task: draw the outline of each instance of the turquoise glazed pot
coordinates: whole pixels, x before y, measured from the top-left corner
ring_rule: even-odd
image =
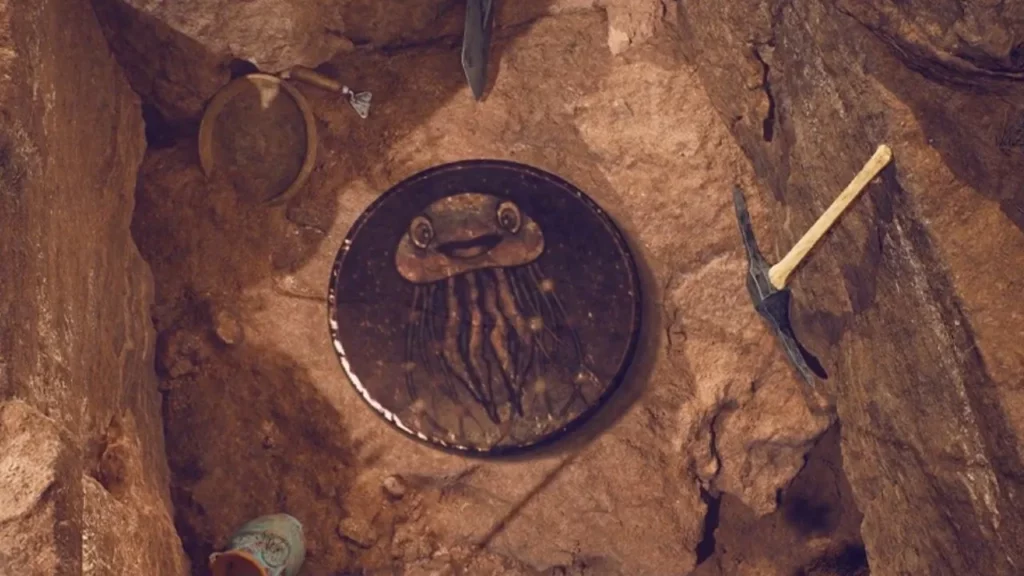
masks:
[[[235,532],[228,545],[228,549],[223,552],[212,554],[209,559],[211,572],[215,576],[297,576],[305,558],[305,545],[302,525],[298,520],[287,514],[274,514],[260,517],[249,521]]]

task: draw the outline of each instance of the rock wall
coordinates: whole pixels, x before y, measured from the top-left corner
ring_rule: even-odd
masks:
[[[192,119],[201,113],[205,101],[229,79],[229,69],[234,59],[248,61],[264,72],[277,73],[299,65],[315,67],[336,56],[358,50],[380,50],[392,53],[443,46],[454,47],[460,43],[464,22],[463,3],[428,0],[405,2],[398,8],[377,0],[262,0],[243,2],[224,0],[178,0],[174,2],[155,2],[151,0],[93,0],[96,11],[134,89],[172,123]],[[505,27],[522,27],[543,16],[594,7],[596,0],[532,0],[528,2],[496,3],[497,19]],[[649,28],[650,22],[629,20],[625,9],[620,19],[624,21],[616,42],[627,45],[638,29]],[[627,4],[628,0],[612,0],[612,4]]]
[[[153,290],[151,276],[129,234],[137,170],[145,148],[139,101],[112,57],[89,2],[82,0],[1,0],[0,13],[0,246],[0,445],[0,573],[31,575],[186,574],[187,568],[172,521],[158,392],[153,367],[154,333],[148,317]]]
[[[873,574],[1020,574],[1024,569],[1024,348],[1020,344],[1024,310],[1024,170],[1024,7],[1022,3],[770,0],[743,0],[715,3],[684,0],[679,3],[680,37],[719,112],[753,164],[763,187],[749,193],[768,200],[763,249],[776,261],[836,196],[880,142],[892,145],[896,161],[857,203],[796,276],[794,322],[808,347],[821,356],[830,376],[825,389],[838,400],[845,466],[864,520],[862,530]]]

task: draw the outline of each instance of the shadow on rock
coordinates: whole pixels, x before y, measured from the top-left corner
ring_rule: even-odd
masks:
[[[287,512],[304,523],[308,547],[307,570],[314,574],[345,568],[350,563],[344,548],[330,545],[344,510],[341,496],[355,473],[360,449],[349,440],[336,411],[320,396],[306,371],[289,358],[273,351],[240,345],[228,348],[198,322],[192,326],[161,336],[161,370],[164,398],[163,410],[170,466],[174,472],[172,495],[176,511],[176,524],[196,573],[203,574],[209,554],[223,547],[234,530],[247,521],[264,513]]]
[[[710,540],[713,545],[691,576],[731,575],[740,573],[791,574],[795,576],[861,576],[867,574],[867,561],[859,531],[862,516],[853,499],[852,490],[844,474],[840,442],[840,425],[836,424],[825,432],[808,454],[804,466],[788,487],[779,494],[779,508],[773,513],[760,518],[735,497],[726,494],[722,497],[716,525]]]

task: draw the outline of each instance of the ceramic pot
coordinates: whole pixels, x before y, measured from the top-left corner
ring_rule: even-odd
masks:
[[[287,514],[273,514],[251,520],[238,529],[232,537],[226,551],[212,554],[209,559],[212,576],[296,576],[305,559],[305,545],[302,525],[298,520]]]

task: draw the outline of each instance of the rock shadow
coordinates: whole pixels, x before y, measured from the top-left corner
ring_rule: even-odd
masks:
[[[196,575],[207,574],[207,555],[224,546],[234,529],[255,516],[282,510],[303,521],[310,546],[304,574],[334,574],[354,568],[355,555],[335,531],[346,510],[342,499],[359,468],[373,461],[347,434],[343,416],[321,395],[308,372],[287,354],[245,342],[245,316],[257,304],[247,299],[246,290],[277,275],[297,271],[318,254],[343,202],[332,182],[368,178],[371,183],[398,181],[386,166],[389,150],[452,98],[468,92],[459,62],[457,37],[454,44],[442,39],[426,47],[398,47],[345,55],[325,69],[356,90],[372,90],[375,101],[368,120],[359,119],[336,94],[299,85],[318,118],[320,153],[308,184],[282,208],[265,208],[251,204],[222,178],[206,179],[199,169],[195,134],[199,117],[187,115],[196,108],[197,93],[188,90],[181,102],[153,101],[143,94],[150,148],[140,172],[132,234],[154,275],[156,293],[152,317],[159,334],[158,351],[167,457],[172,471],[171,489],[178,530]],[[168,73],[159,69],[159,45],[126,45],[117,47],[135,59],[125,64],[136,83]],[[114,11],[103,20],[109,25],[156,26],[114,0],[96,0],[95,9]],[[491,57],[492,85],[504,46],[530,28],[527,20],[504,30],[499,11]],[[450,55],[447,60],[431,59],[426,65],[437,67],[436,81],[427,86],[411,71],[424,64],[422,59],[401,56],[411,50],[438,50]],[[543,14],[550,1],[527,1],[518,8]],[[308,327],[327,339],[326,323]],[[223,81],[232,74],[225,67]]]
[[[801,575],[865,576],[868,569],[864,547],[860,537],[860,525],[862,518],[843,469],[840,441],[841,435],[840,424],[836,423],[823,434],[806,456],[804,466],[787,487],[779,493],[779,506],[775,512],[760,518],[737,498],[729,494],[722,495],[714,522],[707,523],[714,528],[712,535],[706,534],[704,542],[712,542],[714,548],[702,550],[702,561],[690,576],[725,576],[751,570],[781,574]]]
[[[324,574],[348,567],[351,560],[345,547],[335,545],[338,521],[346,515],[342,497],[355,474],[357,465],[367,463],[366,455],[350,440],[334,407],[309,390],[316,389],[307,371],[288,357],[273,350],[244,345],[224,346],[204,325],[202,312],[197,311],[194,325],[161,336],[162,358],[175,364],[160,366],[164,399],[163,410],[169,464],[173,472],[172,497],[175,507],[175,522],[195,574],[205,574],[208,555],[225,547],[231,534],[245,522],[260,515],[282,512],[295,516],[303,524],[307,541],[306,574]],[[188,355],[168,354],[168,349],[182,350],[185,339],[191,342]]]

